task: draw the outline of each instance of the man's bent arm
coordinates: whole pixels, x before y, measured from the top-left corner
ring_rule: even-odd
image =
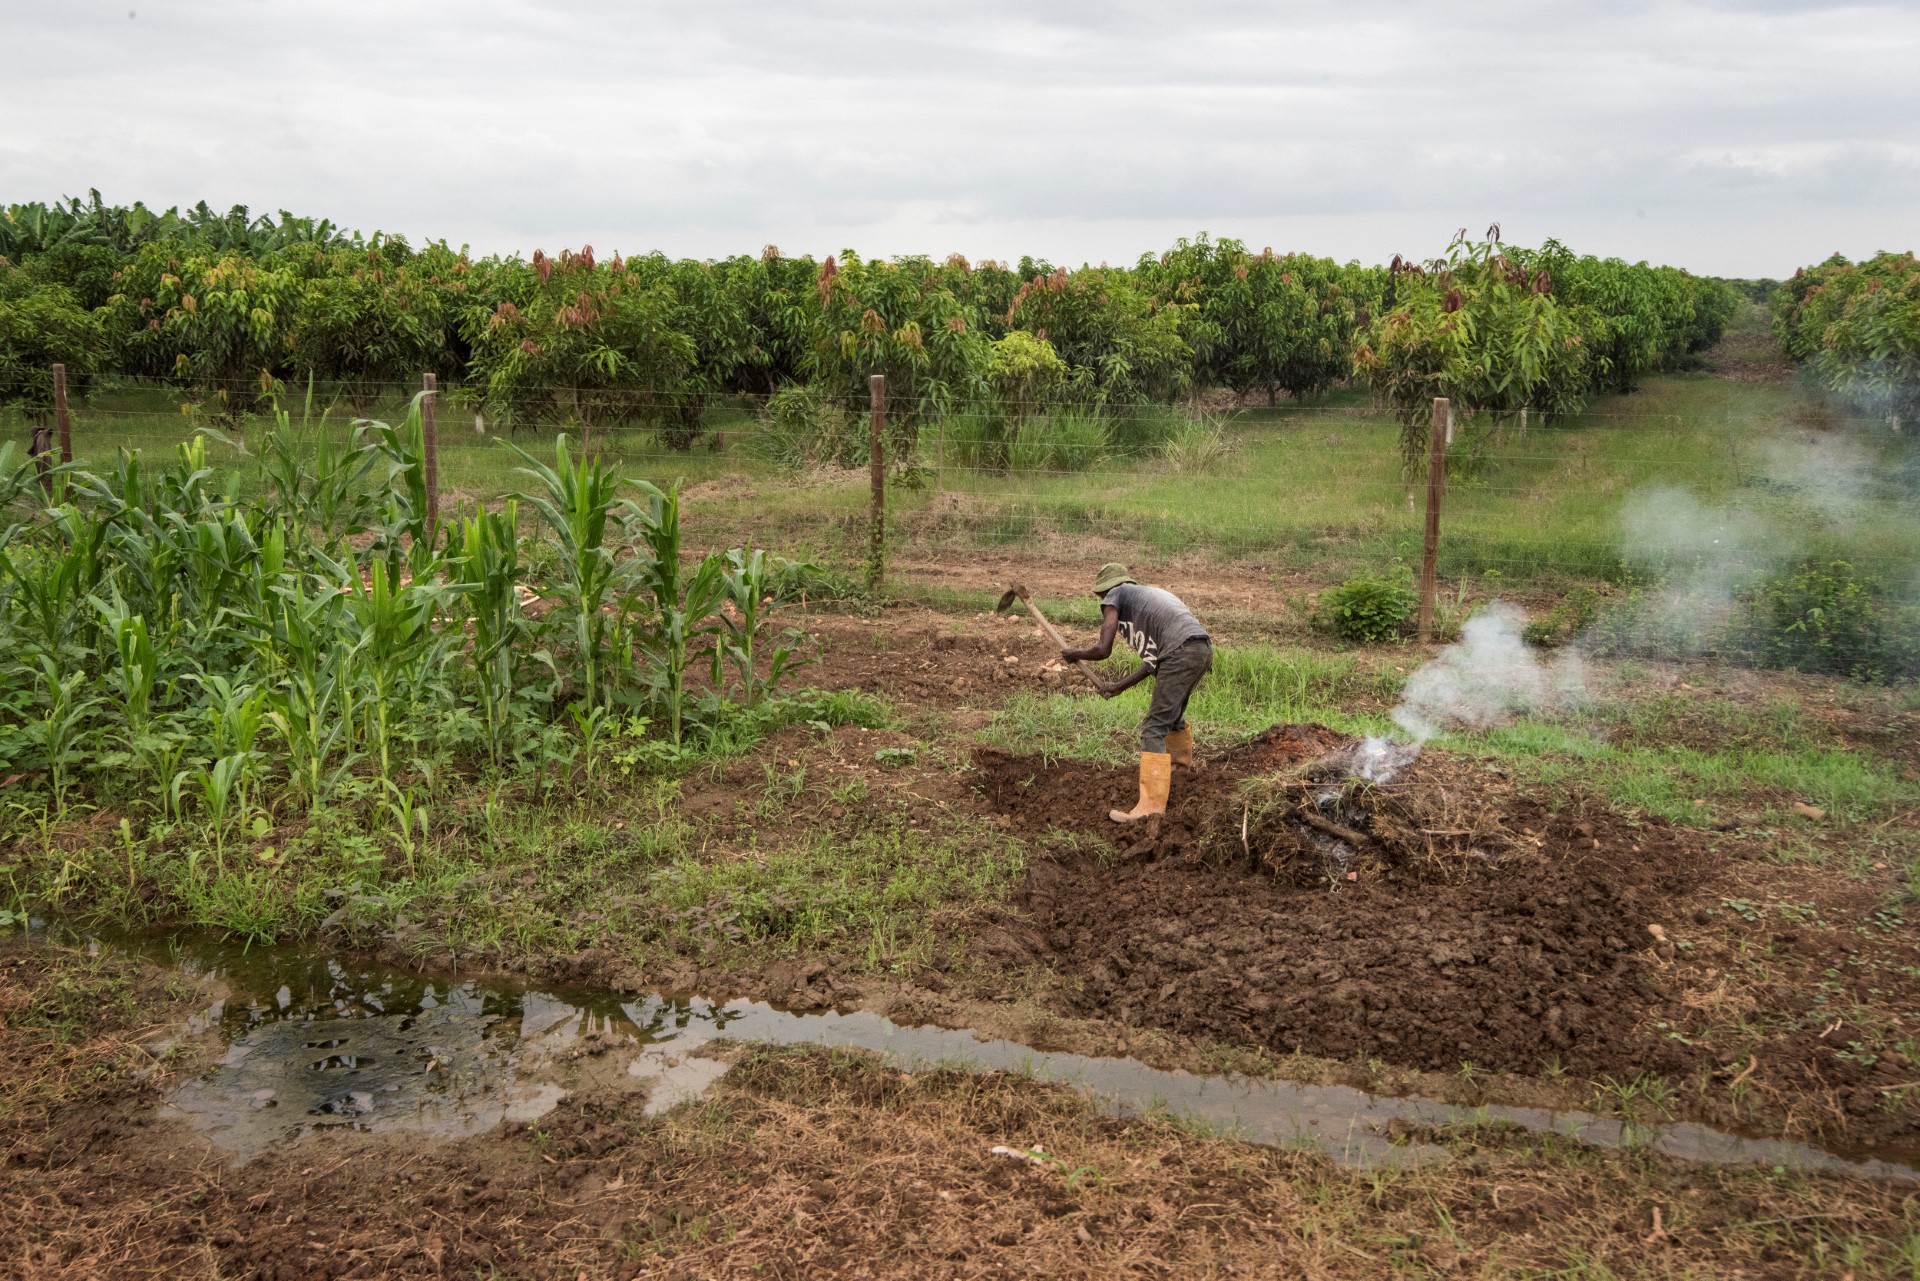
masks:
[[[1082,649],[1062,649],[1061,654],[1062,661],[1102,661],[1110,656],[1117,635],[1118,623],[1117,607],[1106,605],[1103,609],[1103,620],[1098,639],[1094,646]]]
[[[1103,697],[1111,698],[1141,682],[1154,674],[1154,669],[1143,663],[1125,678],[1117,682],[1107,684],[1101,690]]]

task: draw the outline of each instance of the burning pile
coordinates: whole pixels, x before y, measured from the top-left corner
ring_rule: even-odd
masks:
[[[1255,781],[1244,795],[1236,842],[1246,855],[1286,880],[1339,882],[1371,874],[1420,880],[1453,879],[1471,869],[1508,862],[1525,843],[1501,820],[1511,798],[1503,773],[1476,762],[1423,754],[1428,740],[1449,727],[1485,728],[1511,712],[1563,706],[1580,696],[1584,680],[1577,653],[1549,663],[1523,640],[1524,614],[1510,605],[1495,603],[1465,624],[1461,640],[1413,674],[1392,717],[1402,734],[1351,739],[1320,726],[1274,726],[1248,746],[1278,742],[1324,744],[1323,750]],[[1223,848],[1219,834],[1204,847]],[[1236,762],[1243,748],[1222,759]]]
[[[1196,845],[1214,853],[1234,849],[1280,879],[1304,885],[1376,878],[1423,881],[1456,879],[1470,870],[1508,863],[1525,844],[1503,821],[1511,795],[1503,774],[1474,760],[1421,752],[1418,745],[1376,738],[1352,740],[1318,725],[1285,725],[1266,730],[1259,738],[1335,738],[1340,744],[1332,750],[1249,781],[1237,812],[1217,812]]]

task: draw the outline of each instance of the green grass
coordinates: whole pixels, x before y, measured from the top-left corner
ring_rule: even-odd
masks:
[[[1510,765],[1524,778],[1550,785],[1578,784],[1597,791],[1618,806],[1690,825],[1710,825],[1727,819],[1732,808],[1760,806],[1770,819],[1798,822],[1787,809],[1796,799],[1822,808],[1838,823],[1857,823],[1889,815],[1920,801],[1920,786],[1902,779],[1894,769],[1861,753],[1806,746],[1742,747],[1712,750],[1689,746],[1620,745],[1599,739],[1580,727],[1539,720],[1525,720],[1478,735],[1449,737],[1441,742],[1470,750],[1483,749]]]
[[[1203,751],[1214,750],[1227,740],[1243,738],[1276,723],[1315,721],[1352,734],[1380,732],[1389,724],[1378,712],[1352,710],[1355,703],[1376,708],[1391,706],[1405,674],[1391,667],[1371,671],[1356,655],[1260,645],[1216,649],[1214,670],[1201,682],[1188,709]],[[1138,730],[1152,693],[1149,682],[1110,700],[1087,694],[1017,695],[995,714],[981,734],[983,741],[1012,750],[1041,753],[1049,757],[1121,762],[1136,753]],[[1108,664],[1115,674],[1132,666],[1129,660],[1115,659]]]
[[[162,455],[192,435],[201,420],[184,417],[174,392],[150,386],[107,387],[74,407],[71,413],[76,462],[97,472],[109,467],[121,447]],[[443,403],[438,416],[439,469],[444,501],[453,502],[467,496],[491,500],[523,486],[515,444],[545,458],[555,429],[526,429],[516,434],[475,435],[473,411]],[[620,461],[627,476],[664,483],[683,476],[690,485],[747,470],[764,474],[771,469],[739,446],[752,415],[742,409],[715,408],[707,420],[724,438],[718,450],[704,445],[685,451],[667,449],[650,429],[625,429],[596,433],[595,441],[606,455]],[[315,406],[312,416],[345,442],[354,414],[346,405]],[[368,416],[396,424],[405,417],[409,400],[390,394],[369,408]],[[271,426],[270,419],[258,418],[239,428],[209,423],[241,444]],[[240,454],[218,444],[208,452],[214,466],[231,466]],[[285,405],[298,426],[304,409],[298,389],[290,389]],[[19,424],[7,423],[11,435]]]
[[[709,948],[759,944],[775,951],[848,949],[876,964],[932,953],[937,909],[950,903],[998,900],[1025,869],[1021,845],[973,819],[916,828],[905,805],[874,814],[847,806],[865,796],[831,795],[828,816],[794,824],[795,806],[821,799],[803,776],[788,779],[772,770],[754,810],[769,837],[751,832],[744,847],[726,847],[680,816],[676,780],[592,784],[575,796],[544,804],[519,800],[440,817],[411,868],[399,864],[377,822],[364,824],[343,813],[329,825],[289,834],[267,861],[242,849],[222,869],[194,848],[192,832],[155,823],[121,846],[25,849],[8,871],[33,884],[46,907],[134,925],[148,919],[202,926],[265,941],[311,929],[324,917],[350,932],[388,933],[404,921],[429,924],[435,938],[456,955],[572,954],[597,945],[696,954]]]
[[[1623,579],[1618,511],[1631,491],[1650,484],[1683,485],[1708,504],[1735,505],[1764,519],[1772,539],[1810,554],[1841,555],[1878,570],[1920,560],[1920,529],[1908,498],[1885,485],[1837,521],[1793,475],[1781,476],[1771,450],[1796,447],[1826,411],[1793,384],[1743,382],[1696,372],[1654,376],[1635,394],[1598,398],[1584,414],[1490,443],[1476,473],[1450,479],[1439,559],[1444,577],[1524,584]],[[889,491],[892,546],[912,554],[960,554],[976,548],[1017,548],[1049,535],[1116,537],[1158,558],[1197,551],[1272,567],[1315,568],[1330,578],[1419,560],[1423,518],[1409,503],[1396,445],[1397,427],[1350,390],[1319,404],[1245,409],[1229,415],[1230,456],[1204,475],[1185,474],[1150,456],[1121,453],[1086,471],[1008,473],[948,464],[921,489],[895,484]],[[692,490],[685,517],[696,544],[727,545],[750,541],[850,565],[864,559],[868,497],[865,469],[796,476],[777,467],[753,448],[754,421],[743,408],[716,408],[709,417],[720,437],[691,451],[667,451],[649,431],[608,432],[599,439],[630,476],[660,483],[683,477]],[[82,460],[100,464],[119,445],[167,448],[190,430],[169,392],[142,388],[103,392],[74,411],[76,445]],[[517,457],[500,436],[475,437],[471,410],[448,405],[440,413],[441,478],[450,503],[494,498],[517,487]],[[1904,444],[1856,440],[1876,474],[1891,476]],[[375,415],[398,418],[405,404],[396,396],[374,408]],[[937,427],[925,429],[923,462],[938,456]],[[519,443],[539,448],[552,432],[527,430]],[[1750,327],[1765,322],[1756,309],[1741,320]]]
[[[1920,804],[1920,785],[1903,779],[1896,767],[1865,752],[1811,744],[1803,716],[1792,704],[1774,703],[1754,713],[1722,701],[1689,702],[1665,696],[1608,708],[1524,719],[1485,732],[1443,735],[1435,746],[1496,757],[1525,779],[1551,787],[1586,786],[1631,811],[1693,825],[1711,825],[1755,809],[1769,822],[1805,825],[1788,807],[1797,800],[1825,809],[1833,823],[1848,825],[1880,820]],[[1218,651],[1214,670],[1201,684],[1188,711],[1204,751],[1283,722],[1318,722],[1352,734],[1393,732],[1388,716],[1405,674],[1395,666],[1369,666],[1357,656],[1252,644]],[[1152,687],[1146,684],[1108,701],[1084,693],[1014,696],[980,732],[983,741],[1015,751],[1118,764],[1132,758]],[[1710,740],[1709,746],[1657,741],[1685,727]],[[1633,727],[1625,742],[1606,732],[1617,720]]]
[[[929,959],[937,938],[933,913],[946,904],[998,900],[1025,870],[1024,853],[1020,844],[975,821],[946,819],[936,831],[913,828],[902,813],[892,813],[877,823],[859,822],[850,830],[816,830],[809,840],[756,849],[737,859],[712,860],[686,850],[647,877],[650,894],[668,915],[712,922],[717,944],[737,940],[768,943],[783,951],[854,945],[870,966]]]

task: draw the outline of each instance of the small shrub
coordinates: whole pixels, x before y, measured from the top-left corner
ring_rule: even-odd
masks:
[[[815,386],[795,384],[782,388],[770,397],[763,412],[761,430],[753,436],[755,450],[781,466],[797,468],[825,465],[852,468],[867,464],[869,441],[852,414],[832,403],[826,394]]]
[[[1052,402],[1067,380],[1068,368],[1049,341],[1026,330],[1012,330],[992,344],[986,375],[987,382],[996,400],[1012,420],[1017,422]]]
[[[1367,643],[1379,642],[1399,635],[1418,604],[1417,595],[1408,584],[1397,578],[1365,576],[1352,579],[1321,594],[1314,617],[1315,624],[1343,639]]]
[[[1528,643],[1540,647],[1554,647],[1576,641],[1592,627],[1599,609],[1599,597],[1591,587],[1581,586],[1573,589],[1563,600],[1544,616],[1527,624],[1523,636]]]
[[[1737,631],[1737,643],[1762,666],[1844,675],[1859,680],[1884,680],[1913,672],[1919,654],[1911,637],[1912,611],[1888,604],[1880,585],[1859,573],[1848,561],[1809,562],[1764,584],[1749,597]]]

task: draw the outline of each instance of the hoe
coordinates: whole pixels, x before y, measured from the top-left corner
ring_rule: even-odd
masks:
[[[1040,626],[1060,649],[1071,648],[1060,634],[1040,612],[1031,599],[1030,590],[1018,583],[1013,583],[1001,596],[996,606],[996,612],[1007,612],[1016,600],[1022,603]],[[1079,659],[1076,664],[1097,690],[1104,693],[1106,687],[1091,664]]]

